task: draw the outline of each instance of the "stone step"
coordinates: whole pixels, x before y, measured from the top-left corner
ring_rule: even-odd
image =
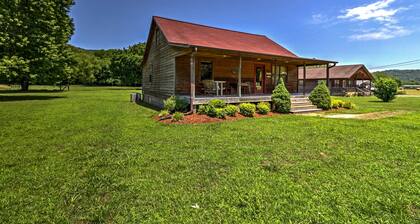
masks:
[[[309,113],[322,111],[321,109],[317,108],[315,109],[293,109],[292,108],[291,113]]]
[[[313,103],[309,100],[305,100],[293,101],[292,99],[291,103],[294,104],[299,104],[306,103],[311,104]]]
[[[292,100],[294,98],[307,98],[308,97],[306,94],[306,96],[302,94],[303,95],[291,95]]]
[[[310,104],[307,104],[303,105],[293,105],[292,104],[291,109],[301,110],[299,109],[316,109],[318,108],[314,105]]]
[[[291,99],[297,99],[308,98],[308,96],[305,96],[301,95],[299,96],[291,96]]]

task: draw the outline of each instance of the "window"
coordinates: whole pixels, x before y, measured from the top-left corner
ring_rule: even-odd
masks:
[[[284,82],[286,82],[288,81],[287,72],[287,68],[286,66],[274,65],[272,67],[272,83],[275,87],[279,82],[279,79],[280,77],[283,78]]]
[[[334,87],[339,87],[340,85],[340,80],[334,80],[334,85],[333,83]]]
[[[202,61],[204,62],[200,62],[200,74],[201,80],[211,80],[213,77],[213,66],[212,62],[206,62]]]

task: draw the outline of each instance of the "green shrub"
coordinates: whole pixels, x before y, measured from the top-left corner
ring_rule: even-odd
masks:
[[[183,98],[176,97],[176,102],[175,111],[182,112],[187,112],[189,109],[189,104],[190,104],[187,99]]]
[[[208,105],[206,105],[206,110],[205,110],[207,115],[210,117],[216,117],[216,108],[212,106]]]
[[[331,107],[335,109],[337,109],[342,107],[344,103],[342,100],[332,100]]]
[[[263,114],[264,115],[269,113],[270,111],[270,104],[266,102],[261,102],[257,104],[256,109],[259,114]]]
[[[255,104],[249,103],[241,103],[239,107],[240,113],[245,116],[249,117],[253,117],[255,112],[256,108]]]
[[[209,101],[208,105],[213,107],[216,108],[224,108],[226,106],[226,102],[224,100],[218,99],[213,99]]]
[[[164,109],[172,113],[176,111],[180,112],[184,112],[188,111],[189,106],[189,102],[186,99],[173,96],[171,96],[165,100],[164,101]]]
[[[180,112],[175,112],[172,117],[172,121],[175,121],[176,122],[184,119],[184,114]]]
[[[356,105],[353,103],[349,101],[346,101],[345,103],[344,101],[343,108],[349,109],[351,109],[355,108]]]
[[[227,105],[225,109],[225,112],[227,116],[235,117],[237,112],[238,112],[238,107],[234,105]]]
[[[331,108],[331,99],[330,92],[324,81],[321,81],[313,90],[310,95],[309,98],[310,101],[319,108],[326,110]]]
[[[159,114],[157,115],[160,117],[164,117],[169,115],[170,114],[168,110],[161,110]]]
[[[374,90],[374,95],[383,101],[386,102],[392,101],[397,93],[398,89],[398,83],[393,79],[391,78],[382,77],[375,79],[374,84],[375,89]]]
[[[203,115],[208,113],[208,106],[206,105],[199,105],[197,112],[199,114]]]
[[[165,100],[164,101],[164,109],[170,112],[171,113],[173,113],[175,111],[176,105],[176,98],[175,96],[171,96]]]
[[[279,83],[273,91],[272,96],[272,101],[274,106],[274,110],[277,112],[284,113],[289,113],[291,108],[291,102],[290,95],[285,86],[283,79],[281,78]]]
[[[225,108],[216,108],[214,109],[215,113],[215,117],[217,118],[224,119],[226,115]]]

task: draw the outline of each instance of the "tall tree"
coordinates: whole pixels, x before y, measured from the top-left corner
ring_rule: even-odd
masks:
[[[5,76],[11,82],[17,82],[21,84],[21,89],[27,92],[31,79],[35,78],[47,83],[52,83],[68,79],[71,72],[69,66],[72,63],[70,59],[67,44],[74,30],[73,22],[69,15],[69,9],[74,4],[73,0],[44,0],[40,1],[26,0],[0,0],[0,75]]]

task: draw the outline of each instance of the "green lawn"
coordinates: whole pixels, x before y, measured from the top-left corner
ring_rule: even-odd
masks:
[[[150,119],[157,111],[128,102],[131,88],[72,87],[70,92],[58,92],[38,91],[31,93],[0,92],[0,223],[277,223],[418,223],[420,218],[420,98],[398,98],[392,103],[380,103],[373,97],[346,98],[355,102],[359,108],[347,112],[354,113],[403,110],[408,113],[394,117],[376,120],[331,119],[316,117],[285,115],[220,123],[193,125],[164,125]],[[193,208],[196,203],[200,208]]]
[[[412,89],[407,89],[403,90],[405,91],[407,95],[420,95],[420,90]]]

